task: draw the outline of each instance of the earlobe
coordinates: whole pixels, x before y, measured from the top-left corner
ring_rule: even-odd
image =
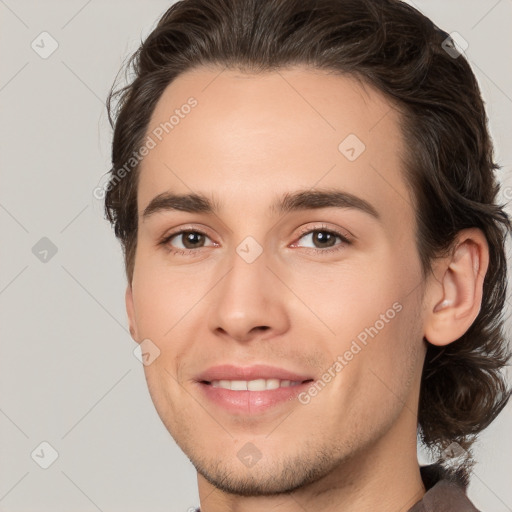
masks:
[[[470,327],[480,312],[482,300],[484,278],[487,270],[489,258],[489,251],[487,241],[482,231],[477,228],[471,228],[460,232],[454,249],[450,256],[438,261],[438,274],[442,278],[429,284],[430,310],[425,321],[425,330],[424,337],[432,344],[439,346],[444,346],[460,338]]]
[[[126,308],[129,324],[129,330],[132,337],[135,342],[139,343],[139,338],[136,324],[136,320],[133,299],[133,293],[132,288],[130,284],[128,284],[125,294],[125,300]]]

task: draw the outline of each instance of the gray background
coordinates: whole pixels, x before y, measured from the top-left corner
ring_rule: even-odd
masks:
[[[141,363],[132,355],[136,345],[129,336],[124,305],[125,282],[121,250],[103,216],[102,205],[91,193],[109,167],[111,133],[104,105],[107,92],[123,60],[132,53],[172,2],[76,0],[56,1],[0,0],[0,52],[1,158],[0,219],[2,232],[0,277],[1,337],[0,378],[0,511],[159,511],[184,512],[198,503],[195,470],[176,445],[157,416],[147,390]],[[480,82],[487,106],[504,188],[503,201],[512,199],[511,147],[509,136],[512,131],[512,75],[510,64],[512,0],[414,1],[415,5],[448,32],[457,31],[470,43],[466,52]],[[512,403],[481,437],[475,452],[478,460],[468,494],[477,507],[489,512],[512,511],[511,456]],[[44,60],[30,45],[45,30],[59,43],[56,51]],[[38,465],[49,461],[50,449],[39,446],[44,440],[58,452],[58,459],[46,470]],[[41,262],[49,241],[39,241],[46,236],[58,251]]]

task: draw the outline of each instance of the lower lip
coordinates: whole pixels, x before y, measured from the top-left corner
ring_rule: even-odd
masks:
[[[199,384],[202,391],[209,400],[227,411],[234,414],[249,415],[258,414],[284,403],[294,401],[300,393],[310,386],[311,382],[302,383],[298,385],[278,388],[264,391],[230,390],[218,387],[214,387],[201,381]]]

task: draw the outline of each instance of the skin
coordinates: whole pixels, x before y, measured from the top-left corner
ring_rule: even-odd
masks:
[[[180,75],[163,93],[149,122],[148,134],[193,95],[199,104],[142,160],[138,188],[139,227],[133,279],[127,288],[125,301],[133,340],[151,339],[161,354],[144,369],[151,397],[163,423],[197,469],[202,512],[273,510],[283,512],[302,510],[345,511],[406,511],[425,494],[416,455],[417,407],[426,342],[445,345],[460,337],[476,318],[481,304],[483,279],[488,263],[488,248],[483,234],[475,228],[459,233],[452,255],[435,261],[433,274],[423,280],[415,239],[413,198],[402,176],[404,143],[398,113],[378,91],[349,77],[298,67],[255,75],[217,68],[199,68]],[[294,400],[257,415],[230,414],[204,398],[195,379],[198,373],[223,362],[245,366],[259,363],[278,366],[319,379],[362,331],[373,324],[397,302],[402,308],[307,405]],[[355,208],[325,208],[279,214],[269,210],[275,199],[291,191],[323,188],[338,188],[370,202],[380,215],[379,220]],[[215,198],[221,207],[215,214],[162,211],[143,219],[142,212],[155,196],[167,191],[184,194],[194,192]],[[351,234],[350,245],[335,237],[338,250],[331,253],[310,234],[302,235],[306,228]],[[352,163],[337,148],[348,134],[355,134],[367,147]],[[235,250],[248,235],[255,239],[264,252],[249,264]],[[179,235],[159,246],[164,235],[195,228],[208,235],[191,246]],[[247,443],[252,443],[262,456],[251,468],[243,464],[236,453]],[[186,253],[172,254],[172,247]]]

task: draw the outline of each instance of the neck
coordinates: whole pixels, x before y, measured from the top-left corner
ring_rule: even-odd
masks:
[[[373,444],[354,454],[351,459],[343,462],[331,472],[315,482],[307,486],[288,493],[274,496],[258,496],[254,497],[238,496],[223,492],[211,485],[202,475],[198,474],[198,482],[201,507],[201,512],[259,512],[263,510],[271,510],[275,512],[295,512],[299,510],[321,510],[325,512],[358,512],[379,510],[381,512],[407,512],[425,493],[417,459],[416,418],[408,407],[404,407],[400,417],[386,434]]]

